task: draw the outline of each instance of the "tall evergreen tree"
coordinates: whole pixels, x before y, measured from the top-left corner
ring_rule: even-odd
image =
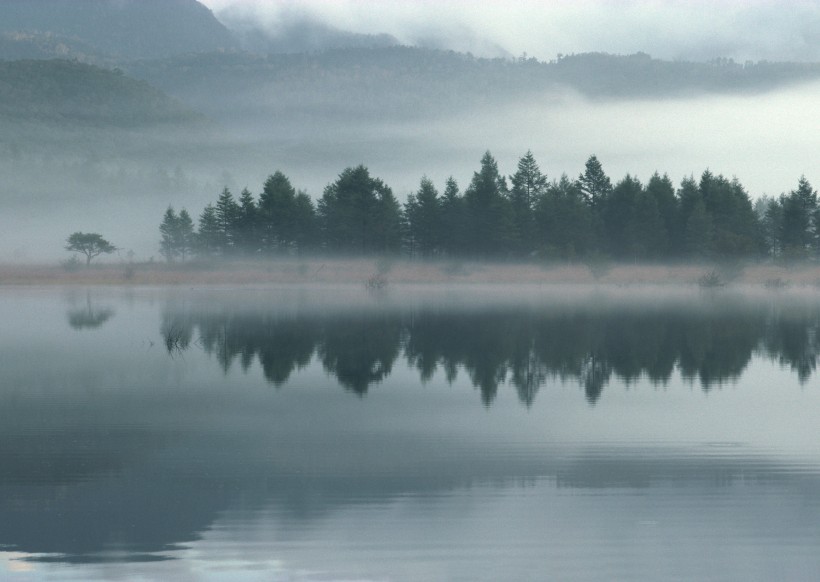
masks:
[[[514,238],[514,228],[511,205],[509,200],[506,179],[499,173],[497,163],[489,151],[482,157],[480,170],[475,172],[470,185],[465,192],[464,198],[466,214],[466,242],[468,252],[484,257],[505,255],[512,249]]]
[[[770,258],[775,258],[781,255],[782,247],[782,233],[783,211],[782,200],[772,198],[766,195],[764,195],[757,200],[754,205],[754,209],[760,223],[766,253]]]
[[[815,252],[817,236],[817,225],[815,221],[818,208],[818,200],[817,195],[804,175],[800,177],[797,189],[792,191],[782,199],[781,239],[783,250],[788,256],[795,258],[804,258]]]
[[[335,182],[327,186],[319,203],[317,212],[325,248],[329,250],[367,254],[390,252],[398,252],[401,244],[401,209],[390,188],[379,179],[371,177],[366,167],[362,165],[355,168],[348,168],[343,171]]]
[[[240,214],[240,208],[229,189],[225,187],[219,196],[215,208],[215,213],[218,225],[220,253],[225,256],[233,253],[235,246],[235,237]]]
[[[762,245],[761,231],[748,194],[737,179],[728,180],[721,175],[715,176],[708,169],[702,176],[699,186],[700,194],[706,210],[711,218],[713,230],[712,251],[719,257],[752,255],[760,252]]]
[[[235,245],[238,252],[243,255],[248,256],[254,255],[261,247],[261,236],[259,230],[259,210],[252,194],[246,187],[241,192],[238,204],[238,213],[235,232]]]
[[[529,151],[519,160],[516,173],[511,178],[510,200],[511,204],[516,237],[516,246],[519,254],[525,254],[533,250],[534,241],[533,240],[535,224],[533,214],[534,203],[544,192],[547,186],[547,178],[541,171],[531,151]]]
[[[280,171],[276,171],[273,175],[269,176],[264,185],[259,201],[259,208],[263,230],[263,239],[264,248],[269,252],[288,252],[294,243],[295,236],[294,217],[296,206],[296,191],[287,176]]]
[[[660,176],[656,171],[646,185],[645,192],[654,199],[664,227],[665,241],[664,246],[659,249],[660,254],[667,256],[674,252],[674,240],[678,234],[679,226],[679,201],[676,195],[674,185],[667,174]]]
[[[172,206],[168,206],[159,228],[161,237],[160,242],[160,253],[169,263],[174,261],[178,253],[177,242],[178,218]]]
[[[316,242],[317,220],[315,207],[312,200],[308,194],[303,191],[299,191],[296,196],[292,215],[293,219],[293,227],[291,231],[292,242],[295,246],[298,253],[302,253],[315,246]]]
[[[598,206],[603,223],[603,240],[606,240],[606,248],[608,253],[621,258],[631,258],[635,256],[638,250],[637,245],[636,219],[635,215],[637,202],[643,193],[643,187],[639,180],[627,174],[622,180],[618,182],[609,195]]]
[[[580,189],[589,206],[594,210],[600,207],[612,191],[612,186],[609,177],[605,174],[601,163],[593,153],[588,159],[586,163],[584,172],[579,176],[578,181]]]
[[[459,254],[463,250],[464,226],[464,201],[460,194],[458,185],[455,179],[451,176],[447,179],[441,201],[441,214],[439,239],[443,251],[450,256]]]
[[[426,176],[422,178],[418,192],[408,198],[408,202],[405,206],[405,214],[407,218],[410,233],[413,240],[413,245],[420,256],[427,258],[431,257],[438,253],[440,248],[441,222],[441,202],[437,191],[431,180]]]
[[[573,260],[592,252],[594,240],[592,211],[586,202],[577,182],[570,180],[565,173],[560,179],[549,185],[543,195],[536,200],[534,212],[536,227],[536,236],[539,254],[545,257]]]
[[[187,210],[184,208],[180,210],[177,220],[177,226],[174,237],[174,243],[183,263],[195,249],[195,233],[193,221]]]
[[[208,204],[203,211],[199,218],[198,230],[196,238],[198,253],[207,257],[212,257],[222,254],[224,250],[222,233],[218,219],[216,214],[216,210],[213,204]]]

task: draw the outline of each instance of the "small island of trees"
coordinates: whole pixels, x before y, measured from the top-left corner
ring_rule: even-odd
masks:
[[[195,256],[208,258],[301,255],[308,253],[359,255],[401,254],[413,258],[453,257],[495,259],[583,260],[598,257],[625,261],[689,260],[754,257],[814,258],[820,250],[820,212],[816,192],[805,177],[800,177],[796,189],[777,198],[763,197],[754,202],[740,182],[705,170],[698,181],[690,175],[676,187],[667,174],[654,173],[646,183],[629,174],[613,185],[595,154],[588,158],[583,172],[574,180],[565,174],[550,181],[529,151],[519,159],[516,172],[508,177],[500,172],[496,161],[488,151],[481,159],[480,166],[463,192],[454,178],[448,178],[441,193],[430,179],[422,177],[417,191],[400,204],[390,187],[362,166],[343,169],[336,180],[327,186],[316,205],[307,193],[295,189],[288,177],[278,170],[267,179],[258,198],[245,188],[237,199],[227,188],[200,213],[197,226],[186,210],[167,209],[160,226],[162,255],[170,262]]]

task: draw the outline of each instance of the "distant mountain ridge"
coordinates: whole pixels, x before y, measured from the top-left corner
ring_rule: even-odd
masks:
[[[1,0],[0,5],[0,58],[87,57],[98,59],[128,60],[142,58],[160,58],[178,54],[210,52],[238,48],[237,42],[227,28],[218,21],[208,8],[195,0]]]
[[[714,93],[721,94],[761,93],[793,84],[820,79],[820,64],[792,63],[770,63],[740,64],[725,60],[703,63],[662,61],[641,53],[626,56],[597,53],[570,55],[546,63],[532,59],[484,59],[450,51],[396,46],[378,48],[333,50],[316,53],[261,55],[244,53],[189,55],[171,59],[134,62],[126,66],[131,75],[145,80],[214,117],[251,115],[303,123],[332,117],[339,120],[420,118],[447,114],[472,107],[516,102],[521,99],[539,99],[568,89],[594,100],[618,99],[675,98]]]

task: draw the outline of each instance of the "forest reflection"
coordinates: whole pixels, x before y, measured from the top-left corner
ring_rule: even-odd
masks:
[[[169,304],[163,312],[162,337],[171,356],[197,346],[216,358],[227,375],[237,366],[246,372],[257,359],[268,382],[280,386],[316,359],[345,389],[362,396],[387,378],[401,357],[427,382],[440,369],[451,384],[462,371],[480,392],[482,403],[490,406],[502,385],[513,386],[523,404],[530,407],[540,389],[550,381],[577,382],[592,404],[613,379],[630,384],[644,377],[657,387],[668,383],[676,369],[685,380],[698,383],[705,391],[738,378],[754,356],[769,358],[794,371],[802,384],[816,371],[819,348],[820,308],[786,307],[771,304],[634,306],[630,308],[604,308],[600,306],[502,307],[478,310],[437,308],[354,310],[339,312],[289,312],[237,309],[226,306],[198,309]]]

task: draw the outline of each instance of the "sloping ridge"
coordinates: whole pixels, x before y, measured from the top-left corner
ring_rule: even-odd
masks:
[[[62,38],[67,41],[78,40],[105,54],[118,59],[155,58],[187,53],[215,51],[237,47],[234,37],[215,17],[209,9],[195,0],[1,0],[0,5],[0,32],[8,41],[9,35],[20,34]]]
[[[18,121],[31,121],[73,125],[135,127],[169,123],[186,124],[204,121],[203,117],[146,82],[133,79],[116,70],[109,70],[73,61],[57,60],[22,60],[18,61],[0,61],[0,116]]]

